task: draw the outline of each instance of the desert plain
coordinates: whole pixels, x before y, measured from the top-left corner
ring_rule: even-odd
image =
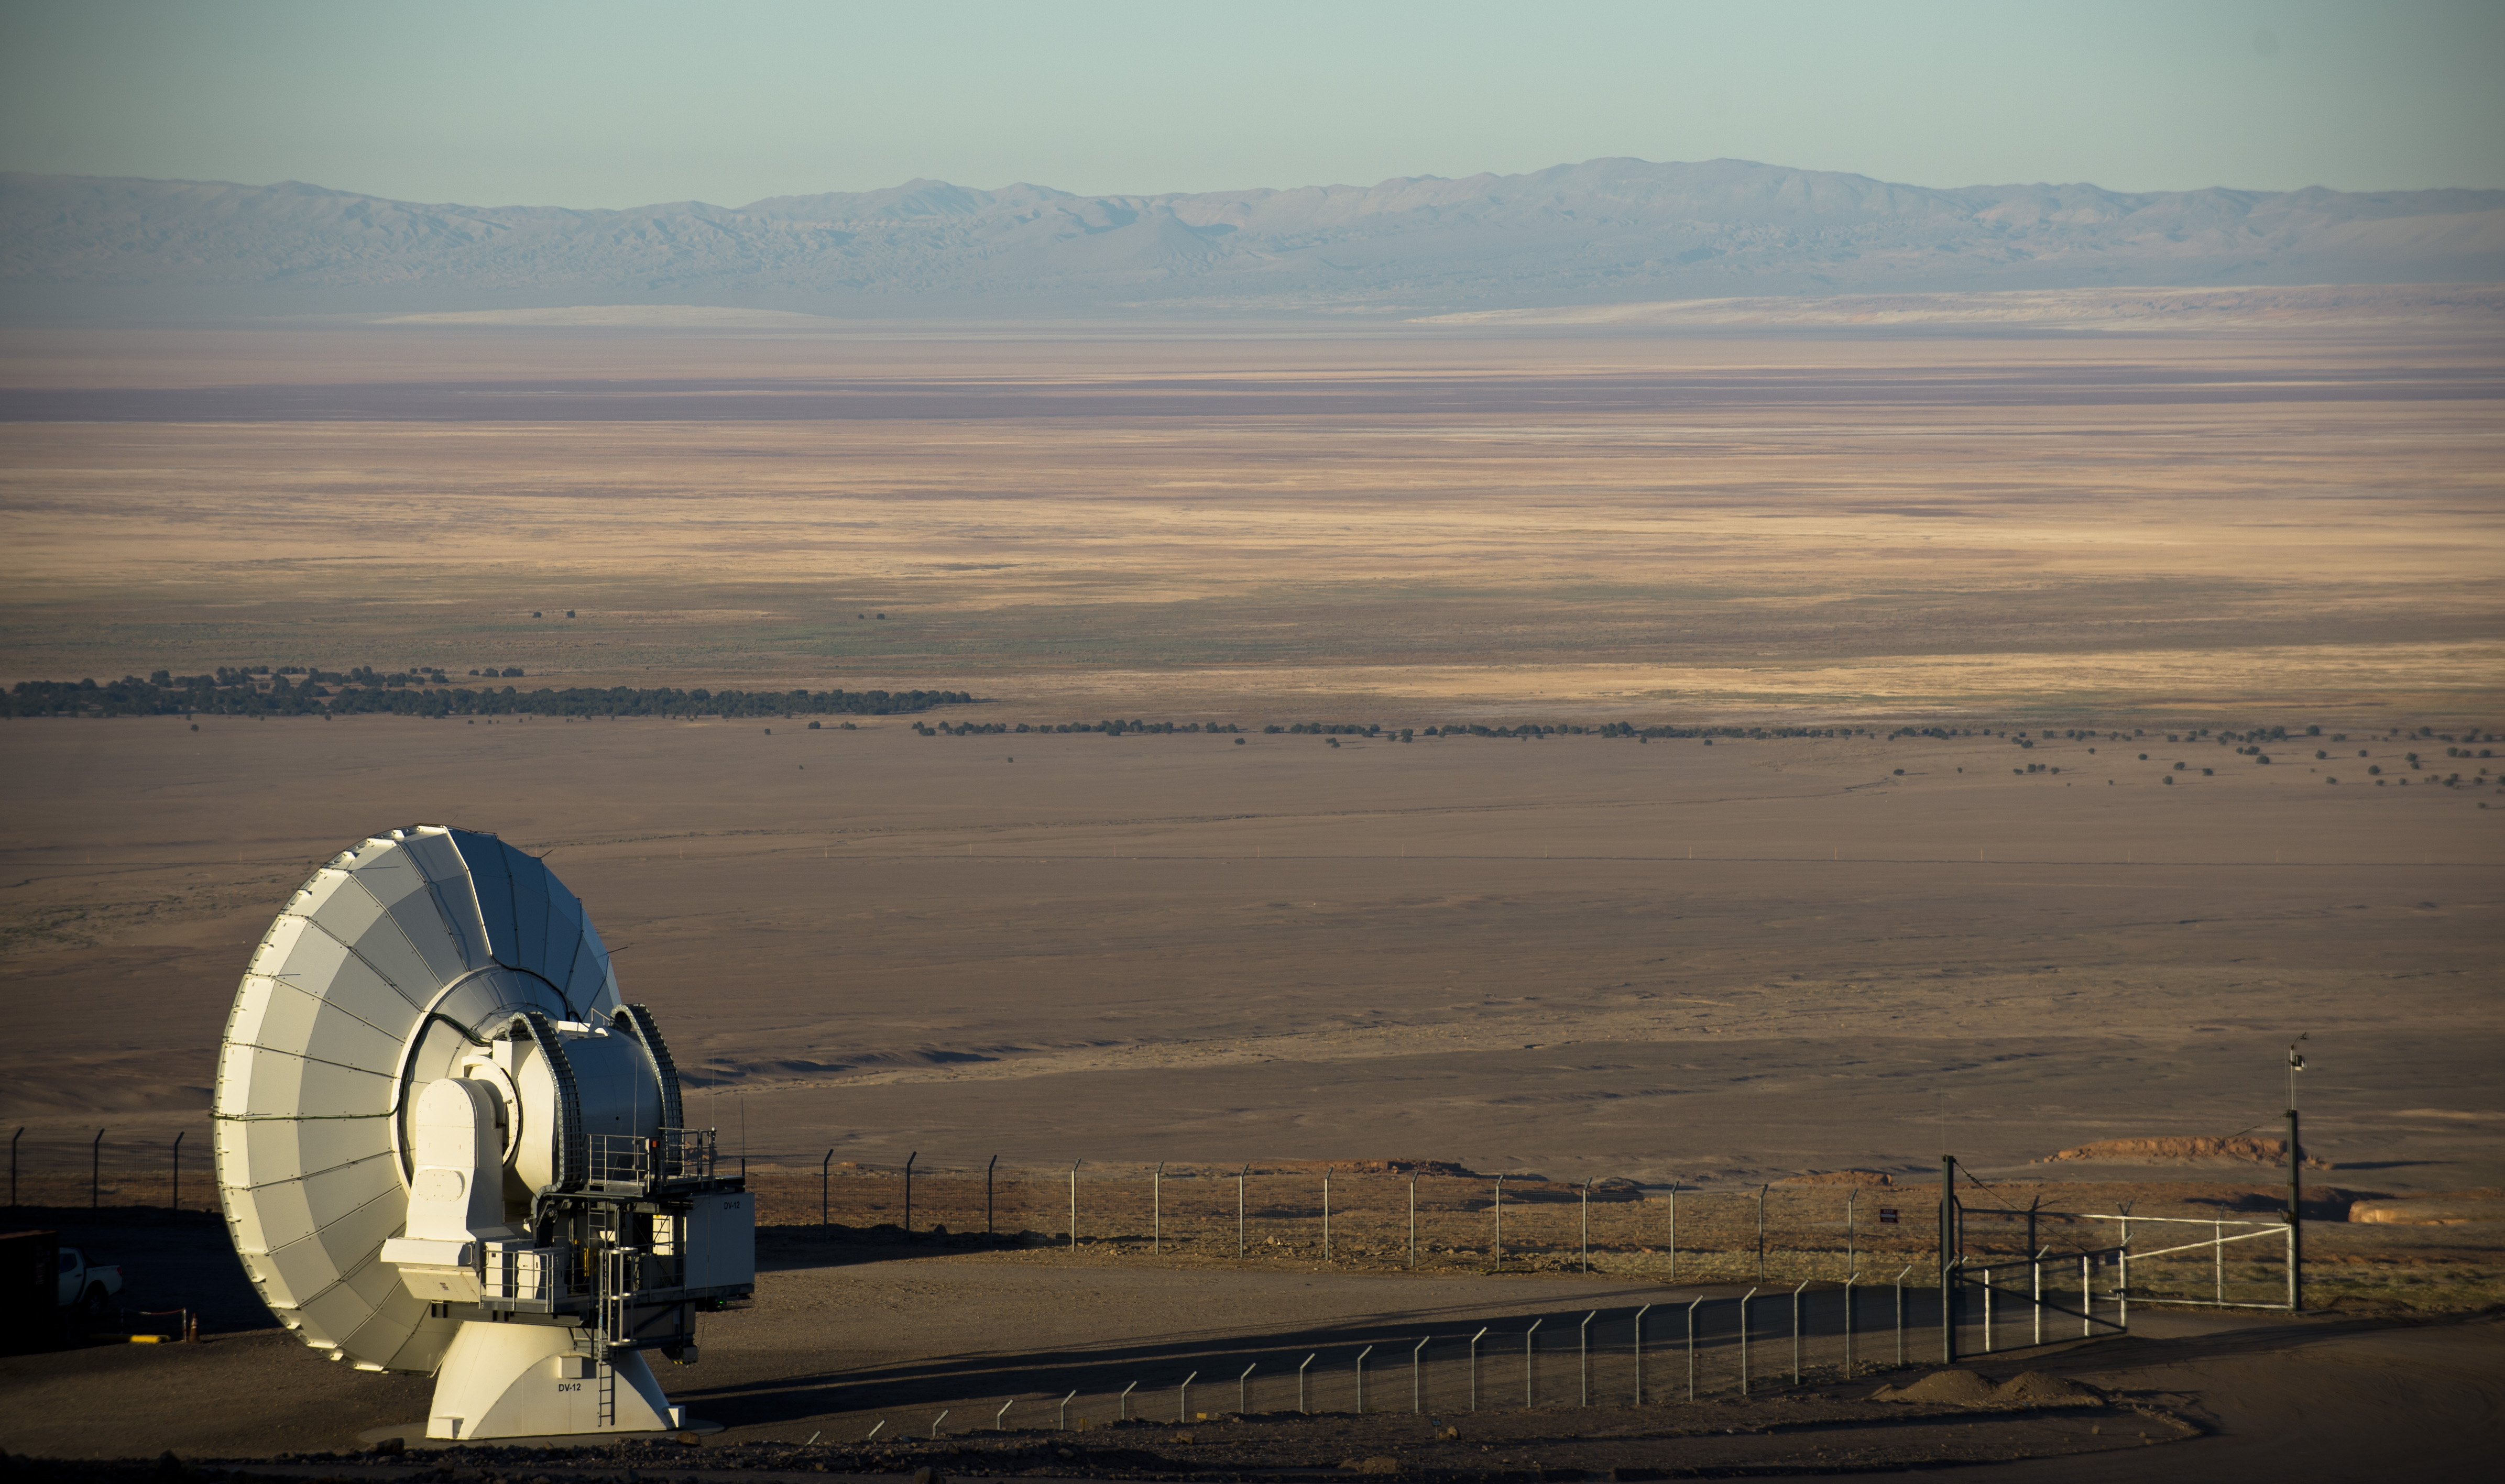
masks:
[[[2500,362],[2485,332],[2255,327],[2197,334],[1687,333],[1589,329],[739,331],[375,326],[153,334],[13,331],[0,340],[0,615],[10,682],[253,665],[521,667],[530,686],[964,689],[977,704],[811,729],[798,720],[159,718],[0,722],[0,945],[14,1028],[0,1118],[24,1128],[26,1205],[97,1203],[160,1205],[174,1135],[202,1150],[214,1049],[244,957],[290,890],[345,843],[415,821],[486,829],[539,854],[582,896],[779,1230],[758,1311],[723,1319],[733,1438],[789,1442],[934,1360],[1320,1332],[1313,1285],[1358,1285],[1328,1321],[1642,1301],[1674,1184],[1704,1241],[1714,1206],[1771,1185],[1827,1194],[1791,1248],[1828,1262],[1843,1191],[1918,1210],[1942,1153],[2048,1207],[2265,1215],[2283,1172],[2260,1160],[2050,1159],[2098,1141],[2279,1133],[2294,1040],[2322,1221],[2395,1197],[2487,1212],[2505,1178],[2505,1020],[2495,997],[2505,824]],[[1641,1198],[1601,1209],[1599,1273],[1566,1270],[1568,1203],[1529,1208],[1535,1273],[1484,1278],[1475,1193],[1430,1217],[1441,1270],[1406,1278],[1388,1229],[1403,1182],[1368,1162],[1424,1160],[1550,1182],[1627,1181]],[[2314,1294],[2348,1320],[2480,1313],[2497,1299],[2496,1222],[2326,1234]],[[893,1228],[891,1180],[910,1154],[926,1178],[920,1220],[979,1229],[975,1174],[1000,1157],[1002,1228],[1065,1237],[1065,1171],[1089,1202],[1079,1251],[809,1247],[825,1162],[844,1161],[843,1223]],[[1232,1266],[1230,1171],[1297,1183],[1337,1163],[1346,1251],[1322,1260],[1305,1195],[1275,1184],[1264,1208],[1288,1247]],[[13,1449],[108,1454],[45,1422],[81,1384],[12,1363],[0,1403]],[[285,1347],[229,1302],[253,1386],[388,1387]],[[2492,1323],[2422,1365],[2493,1413]],[[1242,727],[1241,732],[931,734],[940,723],[1045,726],[1111,718]],[[231,1429],[230,1452],[348,1443],[308,1411]],[[1140,1251],[1141,1190],[1168,1162],[1178,1250]],[[737,1401],[795,1365],[829,1379],[801,1405]],[[990,1294],[972,1330],[900,1317],[961,1293]],[[2248,1342],[2297,1352],[2340,1341],[2296,1325]],[[152,1452],[222,1383],[148,1423]],[[1106,1264],[1162,1295],[1133,1307]]]

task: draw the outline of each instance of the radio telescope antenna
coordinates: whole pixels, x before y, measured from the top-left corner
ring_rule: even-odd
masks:
[[[538,860],[485,834],[423,825],[368,838],[318,868],[264,934],[240,985],[220,1051],[214,1106],[220,1195],[232,1241],[262,1299],[300,1340],[360,1369],[436,1374],[429,1436],[472,1438],[657,1431],[685,1426],[652,1375],[647,1353],[694,1361],[694,1312],[747,1298],[754,1289],[754,1205],[741,1180],[717,1178],[712,1131],[685,1129],[677,1071],[650,1011],[621,1002],[609,955],[576,897]]]

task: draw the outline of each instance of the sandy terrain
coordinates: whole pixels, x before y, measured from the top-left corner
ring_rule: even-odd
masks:
[[[1956,739],[1347,741],[1281,735],[925,737],[892,722],[849,731],[659,722],[464,724],[367,719],[8,724],[7,906],[23,1056],[6,1096],[48,1167],[80,1175],[97,1122],[133,1141],[199,1125],[213,1048],[244,953],[285,893],[340,844],[392,821],[453,819],[547,851],[617,945],[628,993],[653,1004],[698,1091],[694,1107],[758,1161],[968,1164],[1427,1157],[1485,1170],[1728,1184],[1813,1168],[1933,1169],[1942,1148],[2002,1171],[2101,1138],[2276,1131],[2286,1041],[2309,1032],[2308,1144],[2348,1181],[2393,1190],[2503,1184],[2493,966],[2502,809],[2468,788],[2375,786],[2299,754],[2261,767],[2225,745]],[[2410,777],[2392,741],[2364,747]]]
[[[2176,721],[2486,718],[2500,700],[2497,362],[2491,336],[1711,337],[1588,334],[1154,336],[651,334],[405,329],[147,337],[11,333],[0,347],[0,533],[16,557],[5,611],[11,674],[51,678],[239,662],[510,664],[563,681],[952,686],[1066,714],[1230,714],[1248,701],[1401,722],[1511,715],[2160,717]]]

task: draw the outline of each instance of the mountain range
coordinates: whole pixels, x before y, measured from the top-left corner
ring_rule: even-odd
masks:
[[[847,317],[1162,315],[1410,316],[1737,297],[2299,284],[2484,283],[2505,279],[2505,191],[2119,193],[2089,185],[1923,187],[1730,159],[1682,164],[1605,159],[1517,175],[1394,178],[1373,186],[1088,196],[1025,184],[988,191],[919,179],[888,191],[771,197],[732,209],[689,201],[615,210],[415,204],[291,182],[268,186],[9,173],[0,176],[0,317],[15,322],[376,315],[639,304],[699,305]]]

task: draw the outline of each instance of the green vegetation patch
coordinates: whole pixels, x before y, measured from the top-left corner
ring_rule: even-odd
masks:
[[[209,675],[174,676],[165,671],[110,682],[21,682],[10,689],[0,713],[10,717],[225,716],[303,716],[327,714],[387,714],[426,717],[519,715],[743,718],[843,715],[902,715],[977,701],[962,690],[758,690],[626,687],[520,689],[514,686],[471,688],[450,684],[442,670],[379,673],[365,665],[339,673],[315,669],[222,666]]]

